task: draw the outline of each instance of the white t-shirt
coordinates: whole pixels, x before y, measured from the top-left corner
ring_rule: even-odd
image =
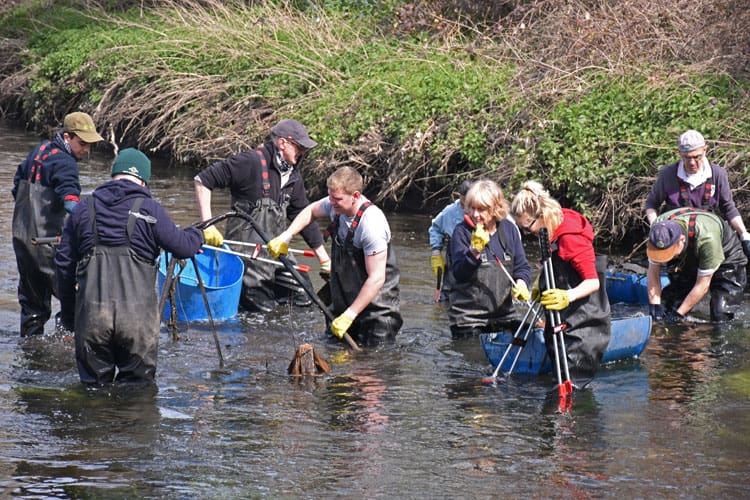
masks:
[[[386,250],[391,238],[391,232],[386,218],[383,212],[377,206],[373,205],[365,210],[358,226],[354,231],[353,244],[355,247],[363,250],[365,256],[374,255]],[[338,236],[340,241],[344,241],[355,217],[349,217],[342,215],[340,220],[344,223],[339,225],[339,232]],[[332,221],[338,216],[334,212],[333,208],[328,197],[321,199],[323,210],[329,214]],[[360,205],[369,201],[362,195]]]

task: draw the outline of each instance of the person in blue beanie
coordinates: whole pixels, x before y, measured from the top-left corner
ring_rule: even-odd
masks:
[[[32,242],[39,238],[60,236],[65,217],[78,203],[81,190],[77,162],[90,153],[91,144],[104,140],[97,132],[92,118],[87,113],[75,112],[65,116],[62,130],[51,140],[46,140],[36,147],[18,167],[14,177],[12,192],[14,203],[12,223],[12,240],[19,274],[18,299],[21,307],[20,320],[20,333],[21,337],[43,334],[45,325],[51,315],[51,298],[55,293],[54,248],[50,245],[36,245]]]
[[[151,173],[151,162],[141,151],[129,148],[120,152],[111,167],[112,180],[100,186],[76,206],[66,222],[55,256],[62,325],[75,332],[76,359],[80,378],[83,383],[101,385],[116,381],[133,382],[152,382],[155,376],[159,333],[158,300],[156,293],[156,261],[162,247],[179,259],[192,257],[199,251],[205,239],[202,230],[192,227],[179,229],[161,205],[152,198],[147,186]]]

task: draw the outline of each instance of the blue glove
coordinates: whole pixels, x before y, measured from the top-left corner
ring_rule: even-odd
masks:
[[[685,320],[686,317],[674,310],[671,310],[664,315],[663,321],[666,323],[677,323],[681,322]]]
[[[663,321],[665,313],[664,308],[661,304],[653,305],[655,304],[649,304],[649,314],[653,321]]]

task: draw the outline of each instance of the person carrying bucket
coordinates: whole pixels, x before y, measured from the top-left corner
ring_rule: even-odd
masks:
[[[353,338],[366,345],[374,345],[386,339],[393,339],[404,323],[400,313],[399,282],[400,274],[395,253],[391,244],[391,231],[384,213],[361,193],[364,187],[362,176],[352,167],[342,167],[327,178],[328,196],[310,204],[292,222],[289,227],[268,243],[269,253],[275,258],[288,253],[288,245],[293,237],[316,220],[328,216],[332,222],[327,232],[332,239],[332,265],[330,279],[330,286],[334,318],[329,326],[332,333],[339,338],[343,338],[345,333],[350,333]]]
[[[205,221],[212,218],[211,202],[213,189],[230,188],[232,209],[250,215],[262,230],[270,234],[276,234],[286,228],[287,222],[299,214],[309,203],[300,169],[304,158],[308,151],[318,145],[299,121],[286,118],[271,128],[271,137],[267,142],[254,150],[244,151],[227,159],[211,164],[195,177],[195,191],[201,219]],[[283,271],[279,274],[279,268],[256,260],[245,267],[240,303],[244,309],[254,312],[271,312],[277,303],[290,299],[289,282],[295,281]],[[311,224],[300,231],[306,242],[315,252],[324,273],[330,272],[330,259],[325,249],[321,232],[317,224]],[[231,218],[227,220],[226,233],[228,239],[252,243],[263,241],[251,223],[241,218]],[[290,298],[297,306],[309,306],[312,302],[301,287],[294,287]],[[219,247],[224,243],[224,237],[216,227],[210,226],[207,230],[207,244]],[[305,273],[302,278],[310,280]]]
[[[202,230],[192,227],[179,229],[161,205],[152,198],[147,186],[151,172],[151,162],[142,152],[129,147],[119,153],[111,168],[112,180],[100,186],[76,206],[66,222],[55,256],[62,323],[64,327],[75,332],[75,353],[80,378],[83,383],[101,385],[116,381],[133,382],[152,382],[155,376],[159,333],[158,301],[155,288],[157,268],[155,263],[162,247],[179,259],[192,257],[199,251],[204,241]]]
[[[19,274],[18,299],[21,307],[20,322],[20,336],[43,335],[45,324],[51,315],[51,298],[55,291],[54,248],[50,245],[33,245],[35,238],[57,237],[61,234],[65,217],[78,204],[81,190],[77,162],[90,153],[91,144],[104,140],[96,130],[93,120],[87,113],[75,112],[65,116],[62,130],[51,140],[46,140],[36,147],[18,167],[14,177],[12,191],[14,206],[12,227],[13,245]]]
[[[610,339],[611,328],[610,307],[604,281],[607,257],[595,254],[593,245],[594,231],[589,221],[581,213],[563,207],[536,181],[526,181],[519,192],[514,196],[511,207],[515,220],[523,233],[538,235],[544,227],[548,233],[551,270],[550,278],[540,277],[540,283],[532,288],[532,299],[540,302],[553,317],[559,312],[560,325],[551,325],[549,319],[545,326],[545,342],[551,359],[555,359],[556,354],[552,337],[560,332],[553,332],[553,326],[557,326],[561,331],[572,383],[580,389],[591,381]]]

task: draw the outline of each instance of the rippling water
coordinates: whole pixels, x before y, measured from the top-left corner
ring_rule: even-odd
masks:
[[[500,497],[748,497],[750,493],[750,370],[747,310],[732,326],[656,327],[642,359],[611,367],[599,372],[590,389],[576,393],[572,412],[557,414],[556,382],[548,377],[515,377],[494,387],[482,385],[481,379],[492,372],[476,340],[450,338],[445,307],[431,303],[435,293],[426,236],[430,217],[388,213],[401,266],[403,329],[396,343],[353,355],[342,344],[323,337],[324,316],[314,308],[282,308],[269,315],[244,315],[217,325],[225,366],[220,370],[211,330],[206,323],[180,324],[177,341],[163,329],[156,388],[147,391],[124,388],[86,389],[77,381],[72,340],[51,331],[43,338],[19,339],[15,263],[10,238],[11,198],[0,198],[0,215],[7,237],[0,246],[0,463],[0,485],[8,496],[18,498],[131,498],[364,497],[371,498]],[[188,224],[197,218],[190,174],[156,166],[151,189],[179,223]],[[285,374],[296,345],[309,341],[333,365],[330,376],[295,381]],[[14,169],[38,140],[14,129],[0,127],[0,162],[9,195]],[[108,178],[109,160],[98,154],[80,165],[85,193]],[[213,210],[218,213],[227,208],[225,197]]]

